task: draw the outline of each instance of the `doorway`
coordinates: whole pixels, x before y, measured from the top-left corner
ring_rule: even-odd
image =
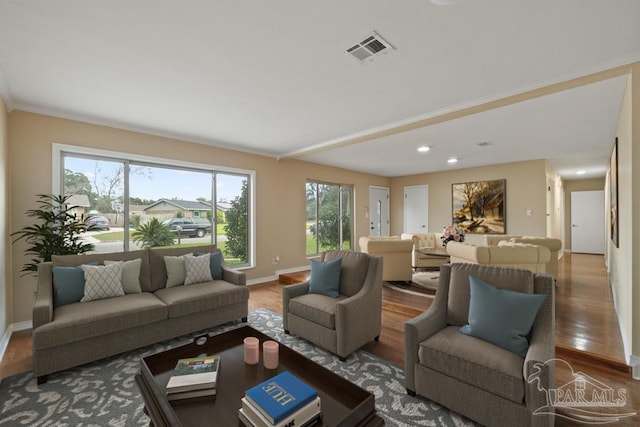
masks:
[[[422,185],[418,186],[408,186],[404,188],[404,233],[428,233],[428,212],[429,208],[428,197],[428,185]]]
[[[604,198],[604,190],[595,190],[593,191],[577,191],[571,192],[571,251],[575,253],[604,254],[605,242]]]
[[[385,187],[370,186],[370,210],[369,214],[370,218],[370,236],[389,236],[389,189]]]

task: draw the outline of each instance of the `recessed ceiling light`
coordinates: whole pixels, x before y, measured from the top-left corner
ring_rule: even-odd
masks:
[[[578,175],[583,175],[587,172],[584,170],[579,170],[575,173]]]
[[[419,152],[428,152],[430,149],[430,147],[428,146],[421,146],[416,150]]]
[[[446,161],[450,164],[454,164],[458,162],[458,159],[456,158],[451,158]]]

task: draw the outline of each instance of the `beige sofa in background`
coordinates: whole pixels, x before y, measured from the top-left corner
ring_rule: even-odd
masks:
[[[359,239],[359,246],[361,251],[370,255],[377,255],[383,257],[383,281],[406,281],[410,282],[412,279],[412,260],[413,240],[403,240],[398,236],[364,236]]]
[[[483,238],[485,246],[498,246],[500,242],[504,241],[537,245],[544,246],[550,250],[550,259],[546,266],[546,273],[552,275],[556,280],[558,275],[558,260],[561,253],[562,245],[562,240],[555,238],[532,236],[506,235],[485,235]]]
[[[448,258],[439,256],[430,255],[420,252],[421,249],[428,248],[443,248],[443,246],[440,233],[401,233],[401,239],[406,240],[412,240],[414,244],[412,250],[412,268],[438,268],[445,263],[449,262]]]
[[[450,256],[450,263],[465,263],[502,266],[521,268],[529,270],[535,273],[546,273],[546,265],[549,261],[550,257],[549,249],[543,246],[503,241],[497,246],[476,246],[468,243],[450,242],[447,246],[447,252]]]

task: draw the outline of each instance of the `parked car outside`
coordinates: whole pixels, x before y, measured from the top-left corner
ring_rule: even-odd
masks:
[[[106,231],[110,230],[110,224],[109,219],[102,215],[90,215],[85,221],[85,225],[92,228],[92,230],[106,230]]]
[[[203,237],[212,231],[212,224],[208,219],[200,218],[169,218],[162,223],[170,227],[171,232],[176,234],[180,233],[181,236],[196,237]]]

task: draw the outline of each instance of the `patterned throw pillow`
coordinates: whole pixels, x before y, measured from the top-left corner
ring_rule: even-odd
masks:
[[[83,265],[82,269],[84,273],[85,280],[84,295],[80,302],[85,302],[124,295],[123,287],[121,282],[123,265],[122,261],[106,266],[95,266]]]
[[[140,272],[143,259],[139,258],[134,260],[125,261],[123,265],[122,278],[122,286],[125,294],[138,293],[142,293],[140,282]],[[119,262],[119,261],[104,260],[104,265],[110,265]]]
[[[206,254],[198,257],[192,256],[188,256],[184,258],[185,270],[185,279],[184,284],[186,285],[204,282],[212,280],[210,265],[210,254]]]

